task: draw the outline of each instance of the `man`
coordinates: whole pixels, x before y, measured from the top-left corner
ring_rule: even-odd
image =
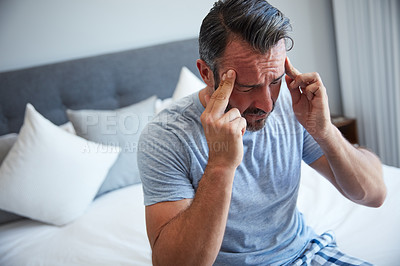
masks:
[[[217,2],[203,21],[199,36],[200,58],[197,62],[198,69],[207,87],[195,94],[185,98],[163,112],[150,123],[141,138],[138,157],[145,197],[147,230],[155,265],[264,265],[303,264],[319,265],[338,257],[337,263],[349,262],[361,266],[363,262],[338,252],[331,234],[317,235],[305,225],[302,215],[296,208],[296,204],[300,175],[300,165],[302,159],[327,178],[344,196],[357,203],[376,207],[382,205],[386,193],[379,159],[367,150],[355,148],[346,141],[331,123],[326,90],[317,73],[300,74],[291,64],[286,55],[286,43],[290,26],[289,21],[276,9],[263,0],[224,0]],[[281,81],[285,78],[287,86]]]

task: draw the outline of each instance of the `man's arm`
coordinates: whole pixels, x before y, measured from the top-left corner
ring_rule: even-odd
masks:
[[[340,132],[331,122],[326,89],[317,73],[312,73],[302,74],[289,63],[291,62],[287,59],[285,64],[286,74],[286,81],[292,97],[293,109],[298,120],[320,146],[325,155],[323,156],[310,165],[327,178],[344,196],[357,203],[373,207],[378,207],[383,204],[386,194],[386,188],[383,180],[382,171],[382,166],[377,156],[365,149],[358,149],[353,146],[342,136]]]
[[[234,174],[243,157],[243,148],[242,137],[245,131],[246,125],[245,119],[241,117],[239,111],[235,108],[226,113],[224,112],[228,103],[233,87],[236,73],[232,70],[223,76],[220,86],[211,96],[206,96],[206,108],[200,119],[203,126],[209,149],[209,160],[193,200],[189,199],[173,202],[163,202],[146,207],[146,221],[148,235],[152,249],[154,265],[211,265],[215,260],[221,247],[229,210]],[[226,149],[213,149],[213,147],[226,147]],[[213,145],[216,143],[223,143],[228,145]]]
[[[146,219],[148,235],[152,249],[154,265],[212,265],[219,252],[223,237],[228,214],[231,195],[232,183],[234,172],[207,169],[199,184],[198,190],[193,200],[187,199],[175,202],[165,202],[152,205],[146,207]]]
[[[386,188],[382,176],[382,166],[378,157],[366,149],[354,147],[344,139],[338,129],[334,128],[336,137],[334,136],[328,140],[319,143],[325,155],[320,158],[311,164],[312,167],[322,174],[346,197],[359,204],[372,207],[378,207],[383,204],[386,194]]]

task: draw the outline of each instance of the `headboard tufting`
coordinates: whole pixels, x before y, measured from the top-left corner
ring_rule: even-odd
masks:
[[[198,75],[196,67],[196,60],[198,56],[198,46],[197,39],[189,39],[148,47],[63,62],[20,70],[0,73],[0,135],[19,131],[23,121],[25,106],[28,102],[32,103],[39,112],[54,123],[59,125],[68,121],[65,112],[66,108],[75,109],[116,109],[142,100],[154,94],[163,99],[171,96],[178,80],[181,67],[185,66]],[[161,75],[162,79],[153,77]]]

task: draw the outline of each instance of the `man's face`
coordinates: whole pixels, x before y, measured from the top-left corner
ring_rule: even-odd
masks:
[[[280,40],[277,45],[273,47],[265,54],[261,54],[255,51],[250,45],[243,41],[238,40],[234,40],[227,45],[225,52],[219,63],[219,80],[229,69],[233,69],[236,73],[236,79],[227,110],[234,108],[238,109],[247,122],[247,130],[252,131],[256,131],[263,128],[267,118],[272,111],[279,94],[281,82],[285,71],[284,64],[286,56],[286,49],[284,40]]]

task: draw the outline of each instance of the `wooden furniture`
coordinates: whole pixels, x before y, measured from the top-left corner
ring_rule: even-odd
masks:
[[[349,118],[341,116],[332,116],[331,119],[332,123],[338,128],[343,135],[350,143],[354,144],[358,144],[358,135],[357,128],[356,119]]]

